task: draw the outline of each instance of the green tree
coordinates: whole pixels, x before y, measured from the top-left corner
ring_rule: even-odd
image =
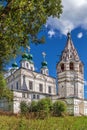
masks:
[[[25,114],[29,112],[29,108],[28,104],[24,101],[21,101],[20,106],[21,114]]]
[[[52,101],[48,98],[44,98],[40,100],[39,100],[37,105],[38,109],[39,118],[44,118],[48,116],[49,114],[50,116],[50,112],[52,107]]]
[[[22,47],[26,47],[28,43],[34,43],[39,44],[44,42],[44,36],[38,37],[38,33],[43,29],[43,25],[45,24],[48,17],[50,16],[57,17],[59,18],[61,13],[62,13],[62,7],[61,0],[38,0],[40,1],[36,0],[1,0],[0,3],[0,70],[2,70],[3,66],[14,56],[17,54],[18,50]],[[8,2],[5,4],[3,4],[4,1]]]
[[[6,86],[6,82],[4,78],[3,79],[3,75],[4,74],[0,73],[0,98],[6,97],[8,100],[8,101],[12,101],[13,99],[13,94]]]
[[[31,112],[37,112],[38,110],[38,105],[37,107],[38,102],[34,101],[32,101],[30,105],[29,110]]]
[[[66,110],[66,104],[62,101],[55,101],[53,104],[53,115],[56,116],[61,116],[63,112],[67,111]]]

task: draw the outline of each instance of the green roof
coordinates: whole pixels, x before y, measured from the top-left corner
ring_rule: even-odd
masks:
[[[28,54],[27,53],[23,53],[22,57],[23,59],[27,59],[28,58]]]
[[[48,62],[44,61],[40,64],[42,64],[42,67],[47,67],[47,63]]]
[[[18,67],[17,63],[15,61],[12,65],[13,69],[14,68]]]

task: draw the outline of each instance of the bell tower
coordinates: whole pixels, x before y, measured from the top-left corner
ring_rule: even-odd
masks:
[[[58,62],[56,67],[57,71],[58,79],[58,94],[60,98],[66,98],[70,97],[84,99],[84,68],[83,64],[80,59],[76,50],[74,46],[71,38],[71,35],[68,31],[67,37],[67,41],[64,51],[63,50],[62,54],[60,58],[60,61]]]

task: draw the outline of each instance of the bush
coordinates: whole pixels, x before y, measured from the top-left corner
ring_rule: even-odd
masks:
[[[62,112],[63,114],[66,110],[66,104],[62,101],[55,101],[53,105],[53,115],[56,116],[62,116]]]
[[[29,112],[29,107],[25,101],[21,101],[20,106],[21,114],[25,114]]]
[[[29,112],[37,112],[38,110],[37,102],[36,101],[32,101],[30,107],[29,108]]]
[[[39,100],[37,104],[38,110],[38,114],[39,118],[43,118],[47,117],[50,113],[52,106],[52,102],[49,98],[46,98]]]

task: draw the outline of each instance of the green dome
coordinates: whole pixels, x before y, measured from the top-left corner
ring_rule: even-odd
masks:
[[[28,60],[28,54],[27,53],[23,53],[22,58],[22,60]]]
[[[42,67],[47,67],[47,62],[45,61],[41,63],[42,65]]]
[[[33,58],[32,54],[29,54],[28,56],[28,60],[32,60]]]
[[[12,65],[13,69],[14,68],[18,67],[17,63],[15,61]]]
[[[27,53],[23,53],[22,58],[28,58],[28,54]]]
[[[29,54],[28,57],[29,62],[33,63],[32,58],[33,60],[33,58],[32,54]]]

